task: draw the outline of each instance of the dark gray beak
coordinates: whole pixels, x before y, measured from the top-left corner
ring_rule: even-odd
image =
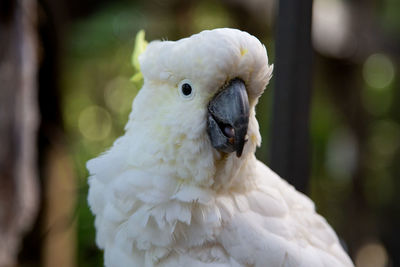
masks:
[[[247,132],[249,119],[249,103],[245,85],[243,81],[237,78],[230,81],[227,86],[210,101],[208,107],[208,121],[207,130],[213,147],[218,150],[227,153],[236,152],[237,157],[241,156],[246,140],[245,140]]]

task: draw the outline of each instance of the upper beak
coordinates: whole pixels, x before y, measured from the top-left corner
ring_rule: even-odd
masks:
[[[230,81],[227,86],[210,101],[208,107],[208,121],[207,130],[213,147],[222,152],[229,153],[236,151],[237,156],[240,157],[242,153],[246,140],[245,140],[247,132],[249,119],[249,103],[245,85],[243,81],[237,78]]]

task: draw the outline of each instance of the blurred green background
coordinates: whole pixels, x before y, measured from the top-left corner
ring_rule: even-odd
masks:
[[[400,266],[400,195],[400,78],[399,73],[400,51],[400,0],[315,0],[313,6],[313,35],[314,59],[311,116],[312,173],[309,194],[316,204],[318,210],[336,230],[357,266]],[[141,29],[146,29],[146,40],[162,39],[175,40],[203,30],[219,27],[231,27],[245,30],[256,36],[266,45],[271,63],[274,63],[276,1],[205,0],[201,1],[168,0],[132,1],[102,1],[98,2],[92,1],[74,1],[55,8],[56,4],[42,1],[43,10],[48,14],[55,10],[64,14],[61,18],[54,15],[53,24],[63,30],[58,34],[59,54],[59,95],[63,129],[68,151],[72,159],[76,183],[68,196],[76,201],[72,219],[65,227],[77,238],[65,243],[71,251],[71,266],[102,266],[102,252],[96,248],[93,217],[87,205],[87,178],[86,161],[104,152],[123,131],[134,98],[141,85],[129,81],[134,72],[130,59],[133,50],[135,34]],[[274,81],[272,81],[257,107],[257,117],[259,121],[263,142],[257,153],[258,158],[268,163],[268,138]]]

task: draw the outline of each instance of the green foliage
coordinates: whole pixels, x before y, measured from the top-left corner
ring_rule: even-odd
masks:
[[[144,52],[146,48],[148,43],[145,39],[145,32],[144,30],[140,30],[136,35],[135,44],[131,59],[132,66],[134,67],[135,73],[130,80],[135,83],[142,83],[143,79],[143,76],[140,69],[139,56]]]

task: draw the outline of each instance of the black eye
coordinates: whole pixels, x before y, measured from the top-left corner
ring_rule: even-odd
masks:
[[[194,87],[193,86],[191,81],[187,79],[183,79],[179,84],[177,88],[181,97],[186,100],[190,100],[194,98],[196,91]]]
[[[184,83],[183,85],[182,83],[181,89],[184,96],[190,96],[192,92],[192,88],[188,83]]]

